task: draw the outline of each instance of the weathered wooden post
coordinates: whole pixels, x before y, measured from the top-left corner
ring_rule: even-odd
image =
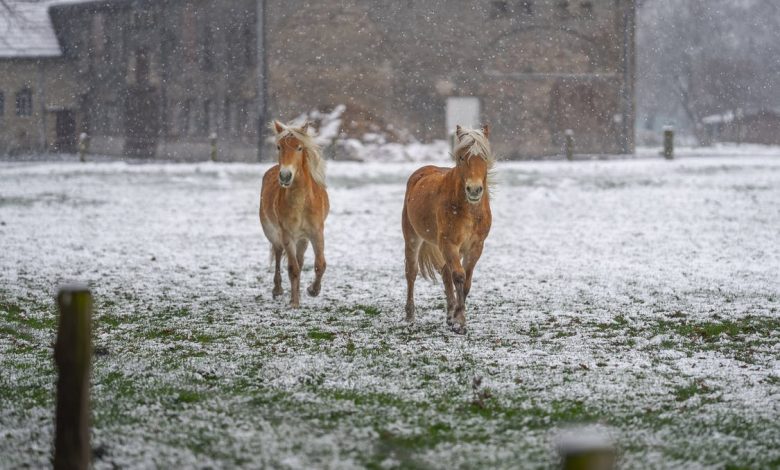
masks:
[[[86,162],[85,156],[89,151],[89,137],[87,133],[83,132],[79,135],[78,144],[79,158],[81,162]]]
[[[667,159],[673,159],[674,155],[674,130],[672,126],[665,126],[663,132],[663,156]]]
[[[574,133],[572,129],[566,129],[564,133],[565,135],[565,142],[564,146],[566,159],[572,162],[574,154]]]
[[[217,134],[213,132],[212,132],[209,137],[210,147],[210,160],[214,162],[218,161],[217,160]]]
[[[90,461],[90,435],[89,431],[90,411],[89,391],[92,347],[91,336],[92,295],[86,286],[75,285],[61,288],[58,294],[57,299],[60,315],[55,350],[55,360],[58,370],[56,405],[54,469],[88,469]]]
[[[585,430],[581,430],[576,434],[571,432],[558,439],[558,449],[561,459],[561,470],[615,470],[617,462],[616,452],[612,441],[603,435],[590,433]]]

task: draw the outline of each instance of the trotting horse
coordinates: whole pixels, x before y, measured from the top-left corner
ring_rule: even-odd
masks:
[[[322,277],[326,267],[324,252],[324,223],[329,211],[329,200],[325,185],[325,163],[321,156],[320,150],[308,132],[308,122],[299,128],[274,121],[271,126],[274,131],[279,163],[268,170],[263,177],[259,211],[262,228],[271,245],[271,250],[275,263],[274,285],[272,293],[275,299],[282,294],[280,266],[282,256],[286,255],[288,263],[288,273],[291,286],[291,307],[298,308],[300,300],[299,295],[300,277],[305,252],[310,241],[313,247],[315,256],[315,279],[306,291],[311,296],[316,296],[320,293]]]
[[[454,168],[426,166],[415,171],[408,180],[402,216],[402,226],[405,243],[405,270],[407,286],[406,320],[410,322],[415,319],[414,286],[418,271],[427,279],[435,279],[437,272],[441,274],[447,303],[447,322],[457,334],[465,334],[465,301],[471,287],[473,270],[482,253],[484,241],[488,235],[492,221],[489,199],[489,176],[495,160],[492,154],[488,140],[489,130],[486,124],[480,131],[456,127],[456,143],[453,154],[456,164]]]

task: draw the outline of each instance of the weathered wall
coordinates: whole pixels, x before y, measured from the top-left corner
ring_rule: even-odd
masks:
[[[35,60],[18,59],[14,60],[0,60],[0,91],[3,95],[2,115],[0,115],[0,153],[16,153],[37,152],[53,149],[56,138],[56,111],[77,108],[76,98],[78,94],[72,68],[67,62],[57,59],[47,59]],[[16,104],[16,94],[24,88],[31,90],[32,104],[30,115],[17,115]]]

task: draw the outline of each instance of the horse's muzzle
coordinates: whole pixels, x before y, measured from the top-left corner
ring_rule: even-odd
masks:
[[[293,175],[292,171],[288,170],[281,170],[279,174],[279,181],[280,185],[284,188],[288,188],[291,184],[293,179]]]
[[[476,203],[480,202],[483,195],[484,190],[482,185],[472,187],[467,185],[466,188],[466,195],[468,202],[472,203]]]

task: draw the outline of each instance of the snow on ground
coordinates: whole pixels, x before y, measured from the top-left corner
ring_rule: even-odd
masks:
[[[780,464],[780,162],[780,155],[758,157],[615,161],[500,163],[493,201],[494,222],[467,306],[468,335],[456,337],[444,327],[443,297],[438,285],[417,281],[418,322],[410,327],[401,322],[405,295],[400,219],[405,179],[420,164],[330,163],[328,178],[332,210],[326,229],[327,270],[320,298],[303,297],[299,311],[271,299],[272,270],[257,218],[259,183],[267,164],[0,163],[0,456],[0,467],[45,466],[50,461],[54,372],[51,356],[56,321],[52,301],[58,285],[71,279],[89,282],[96,300],[93,388],[95,467],[406,468],[550,468],[557,434],[571,423],[598,423],[616,437],[623,468],[720,468],[729,465],[764,468]],[[313,276],[309,252],[303,284]]]

